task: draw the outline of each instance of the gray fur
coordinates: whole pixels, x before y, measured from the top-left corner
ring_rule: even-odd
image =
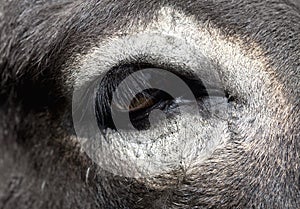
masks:
[[[168,208],[300,208],[300,202],[300,109],[299,105],[300,91],[300,1],[276,0],[255,1],[257,0],[159,1],[152,0],[146,1],[127,0],[119,1],[70,1],[66,0],[28,1],[8,1],[1,0],[0,5],[0,115],[0,208]],[[193,16],[199,23],[216,30],[227,40],[238,40],[246,57],[250,57],[264,66],[264,73],[259,75],[250,69],[248,73],[253,76],[253,85],[248,91],[235,80],[235,71],[224,75],[224,82],[228,90],[237,98],[243,98],[241,106],[243,112],[255,117],[247,121],[238,115],[230,121],[232,136],[226,147],[218,150],[206,161],[184,173],[178,171],[151,179],[139,180],[114,176],[98,168],[71,140],[74,135],[71,114],[71,103],[72,89],[67,85],[70,74],[70,65],[76,65],[76,54],[85,55],[104,38],[139,24],[146,24],[156,19],[159,11],[163,6],[169,6],[187,15]],[[266,74],[270,82],[257,84],[255,78],[264,82]]]

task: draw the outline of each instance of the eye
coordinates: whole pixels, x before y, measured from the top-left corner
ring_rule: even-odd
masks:
[[[161,93],[156,91],[157,90],[148,90],[150,91],[143,92],[137,95],[132,101],[128,109],[131,112],[138,112],[144,110],[150,109],[158,102],[160,102],[156,100],[159,98],[163,99],[163,96],[158,94]]]
[[[75,130],[82,148],[101,168],[111,173],[122,176],[138,178],[151,177],[181,169],[201,163],[209,157],[217,147],[223,146],[230,137],[229,122],[230,112],[233,108],[224,89],[218,64],[202,54],[201,50],[178,38],[160,35],[143,35],[131,36],[118,39],[109,44],[96,49],[86,58],[82,62],[76,74],[76,83],[72,98],[73,121]],[[116,46],[117,50],[111,48]]]
[[[112,96],[120,83],[128,76],[132,73],[149,68],[153,69],[161,74],[160,79],[157,81],[159,86],[168,86],[169,78],[165,75],[163,75],[165,71],[174,71],[174,69],[168,70],[150,65],[151,64],[125,64],[111,69],[101,81],[98,88],[95,103],[95,107],[98,124],[100,129],[104,130],[108,128],[112,129],[116,129],[115,125],[111,116],[111,107],[119,114],[130,114],[130,121],[137,130],[145,130],[149,129],[151,124],[148,119],[151,112],[156,109],[162,111],[168,119],[172,118],[175,114],[179,114],[178,105],[190,105],[192,98],[188,99],[184,99],[184,93],[175,98],[163,90],[152,88],[146,89],[136,94],[132,93],[137,91],[135,91],[126,85],[117,96],[118,103],[112,105]],[[185,82],[187,86],[192,92],[199,105],[208,95],[205,88],[200,79],[198,79],[196,75],[188,74],[190,75],[185,75],[177,73],[177,76]],[[141,89],[145,86],[151,86],[152,78],[153,80],[151,73],[142,73],[141,76],[130,80],[136,83],[133,86],[137,89]],[[208,108],[206,106],[202,104],[202,108]],[[129,105],[124,101],[129,100]],[[208,110],[206,109],[206,114],[208,115]],[[125,123],[123,128],[127,128]]]

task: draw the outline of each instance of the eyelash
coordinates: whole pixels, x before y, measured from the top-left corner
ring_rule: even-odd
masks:
[[[99,128],[104,131],[108,128],[116,130],[111,115],[111,107],[112,95],[120,83],[129,75],[140,70],[148,68],[155,68],[172,72],[182,79],[189,87],[198,101],[202,101],[208,95],[205,88],[200,79],[198,79],[196,75],[179,73],[172,69],[166,69],[146,63],[134,63],[130,64],[125,64],[112,68],[104,77],[99,84],[96,95],[95,104],[95,112]],[[142,99],[146,100],[146,105],[139,108],[124,107],[123,110],[127,110],[131,117],[131,121],[137,130],[149,128],[149,123],[146,119],[151,111],[155,109],[161,109],[169,118],[178,113],[175,108],[179,106],[175,103],[180,102],[180,98],[173,98],[165,92],[155,89],[149,89],[141,92],[137,95],[133,95],[131,89],[125,89],[122,95],[126,96],[122,99],[134,99],[131,104],[134,107],[134,101],[138,103]],[[148,81],[146,76],[137,80],[137,85],[142,85]],[[121,107],[119,111],[123,111]],[[148,99],[152,99],[152,101],[147,100]]]

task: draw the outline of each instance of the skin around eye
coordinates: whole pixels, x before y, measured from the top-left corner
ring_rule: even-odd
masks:
[[[226,119],[206,115],[213,109],[219,110],[223,109],[223,115],[227,115],[227,99],[221,96],[209,97],[201,82],[196,82],[197,78],[178,73],[174,73],[160,68],[151,68],[141,69],[135,72],[133,65],[120,68],[123,70],[107,74],[105,78],[95,80],[94,85],[87,85],[87,89],[80,89],[81,94],[75,95],[75,99],[84,97],[91,100],[82,102],[85,106],[77,108],[80,114],[74,114],[74,118],[81,123],[75,124],[78,129],[77,133],[85,134],[85,146],[90,155],[95,157],[97,164],[104,169],[116,174],[131,177],[149,177],[177,169],[180,167],[190,165],[204,159],[211,154],[216,147],[224,143],[229,136],[228,123]],[[131,70],[127,77],[133,78],[128,80],[125,75],[127,68]],[[117,112],[110,108],[115,105],[117,108]],[[193,94],[191,98],[185,94]],[[152,91],[148,90],[152,84]],[[124,112],[119,110],[129,110]],[[98,121],[93,122],[94,118]]]
[[[95,62],[81,65],[89,68],[89,73],[98,78],[101,73],[110,74],[119,84],[126,76],[126,68],[131,69],[130,73],[135,72],[135,68],[131,66],[117,67],[124,77],[119,77],[117,71],[110,73],[110,69],[121,64],[136,63],[152,63],[153,66],[145,66],[152,68],[160,68],[166,66],[172,68],[173,75],[177,74],[181,81],[189,84],[188,89],[193,93],[195,98],[205,98],[208,94],[207,90],[218,89],[216,97],[224,100],[219,101],[215,98],[207,98],[195,107],[201,110],[199,114],[189,114],[188,111],[176,113],[171,117],[156,117],[163,118],[152,123],[149,129],[128,129],[122,126],[124,124],[120,119],[112,120],[111,106],[119,105],[117,109],[128,110],[139,114],[133,116],[139,120],[143,114],[145,109],[150,122],[153,114],[162,113],[166,115],[164,111],[152,111],[158,102],[150,96],[145,98],[138,98],[138,101],[131,101],[138,93],[130,88],[123,89],[120,93],[130,96],[117,96],[116,104],[110,105],[113,96],[108,94],[119,86],[107,77],[104,83],[95,83],[96,87],[89,92],[97,91],[96,100],[94,95],[90,95],[91,101],[85,103],[94,105],[88,107],[89,111],[93,118],[73,114],[76,133],[80,133],[84,143],[90,143],[90,147],[101,147],[96,150],[92,149],[87,150],[87,154],[92,157],[100,167],[114,174],[131,177],[146,177],[157,175],[196,163],[203,162],[217,147],[222,146],[230,138],[229,134],[228,121],[221,118],[206,116],[213,109],[225,109],[221,112],[227,113],[227,101],[219,78],[218,67],[198,50],[181,39],[173,38],[177,42],[170,43],[168,38],[161,35],[140,36],[119,40],[126,45],[122,49],[130,50],[118,57],[117,61],[111,57],[109,62],[103,61],[102,51],[95,51]],[[184,93],[175,96],[173,100],[179,100],[183,109],[190,107],[189,101],[181,97]],[[88,82],[93,82],[87,77],[83,76],[84,80],[75,83],[82,92],[81,84],[89,86]],[[130,41],[138,38],[144,40],[151,40],[151,44],[147,42],[138,42],[139,46],[134,44],[127,46]],[[76,100],[83,97],[75,91],[73,95],[73,108],[76,109]],[[101,138],[89,140],[89,136],[93,134]],[[120,128],[114,128],[116,122],[122,122]],[[153,46],[166,46],[161,50]],[[143,83],[144,79],[133,80]],[[171,88],[181,91],[177,86]],[[103,131],[99,135],[99,126]],[[135,50],[131,50],[131,46],[135,46]],[[106,68],[106,72],[98,71]],[[174,47],[181,51],[174,51]],[[130,56],[124,56],[130,52]],[[84,125],[81,121],[87,121]],[[88,127],[88,123],[94,123]],[[127,159],[126,163],[121,159]],[[117,46],[123,45],[118,42]],[[116,57],[115,53],[110,55]],[[101,66],[106,63],[110,65]],[[162,99],[166,102],[170,100]],[[189,76],[192,74],[197,76]]]

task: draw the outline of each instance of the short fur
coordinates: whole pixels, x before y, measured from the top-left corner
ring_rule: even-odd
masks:
[[[12,1],[0,0],[0,7],[0,114],[0,208],[173,208],[300,208],[300,109],[299,104],[300,90],[300,3],[296,0],[262,0],[215,0],[199,1],[180,0],[176,1],[156,0],[143,1],[133,0],[120,0],[86,1],[82,0]],[[158,181],[166,181],[179,180],[177,186],[155,187],[153,181],[145,182],[110,175],[100,169],[69,140],[74,134],[72,123],[70,98],[72,93],[65,85],[68,72],[65,67],[67,63],[73,63],[75,54],[85,54],[103,37],[133,26],[142,18],[145,24],[156,18],[157,12],[164,6],[170,6],[186,14],[194,16],[199,22],[208,24],[217,29],[227,38],[237,38],[243,41],[243,47],[249,54],[256,49],[256,42],[262,51],[260,61],[266,63],[265,71],[272,75],[273,83],[268,90],[273,97],[267,98],[274,107],[268,110],[262,109],[262,113],[271,114],[272,121],[267,128],[253,133],[252,129],[242,130],[243,134],[235,136],[226,148],[216,151],[213,157],[182,177],[175,173],[168,180],[166,176],[158,177]],[[243,143],[243,139],[253,135],[253,143],[247,144]],[[257,104],[261,101],[250,101]],[[261,90],[257,87],[258,95]]]

